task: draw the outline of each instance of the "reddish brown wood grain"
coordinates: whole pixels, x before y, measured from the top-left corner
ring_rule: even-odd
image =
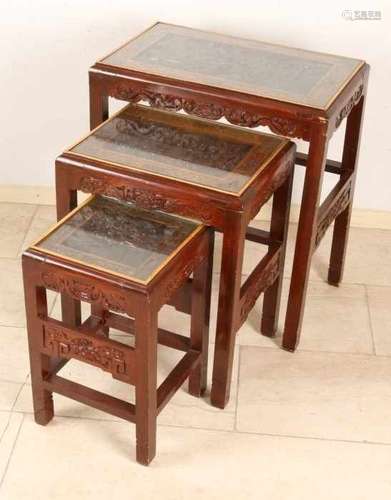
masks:
[[[136,455],[139,463],[148,465],[155,456],[156,448],[156,420],[158,414],[188,377],[192,395],[198,396],[205,390],[206,378],[213,248],[213,230],[203,227],[193,235],[155,276],[151,281],[145,284],[57,256],[47,254],[43,249],[32,248],[23,253],[23,272],[30,357],[34,413],[36,422],[45,426],[54,416],[52,393],[58,393],[136,424]],[[122,381],[136,386],[136,403],[132,404],[60,377],[56,374],[69,359],[76,359],[101,369]],[[191,329],[189,338],[158,328],[157,319],[160,308],[175,295],[185,282],[191,293]],[[69,309],[65,309],[63,322],[48,317],[46,289],[55,291],[80,305],[81,300],[92,305],[92,315],[81,325],[69,324]],[[157,388],[157,346],[159,342],[169,347],[185,351],[185,356],[173,369],[161,386]],[[115,326],[135,335],[135,348],[109,338],[109,328]],[[195,278],[189,283],[188,276],[193,273]]]

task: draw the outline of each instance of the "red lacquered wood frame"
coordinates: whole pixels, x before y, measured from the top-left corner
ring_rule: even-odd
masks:
[[[223,232],[223,244],[213,377],[211,400],[213,405],[224,408],[229,398],[234,350],[235,334],[245,320],[260,294],[265,291],[265,301],[261,329],[263,334],[272,336],[276,333],[284,261],[295,150],[294,144],[287,141],[264,169],[259,172],[240,196],[229,193],[213,191],[205,187],[193,185],[171,179],[157,176],[145,171],[138,171],[90,158],[84,158],[73,153],[64,153],[56,160],[56,185],[58,218],[65,216],[75,205],[77,190],[95,194],[107,195],[133,203],[144,208],[161,210],[195,218]],[[245,238],[268,246],[268,252],[241,287],[241,279]],[[274,193],[274,198],[271,228],[270,232],[249,228],[249,223]],[[187,312],[186,286],[173,300],[176,307]]]
[[[149,282],[145,284],[58,256],[48,254],[34,247],[27,250],[22,257],[35,421],[45,426],[53,417],[54,411],[52,393],[57,393],[73,399],[136,424],[136,450],[137,462],[148,465],[156,454],[156,420],[158,415],[185,380],[189,378],[189,393],[199,397],[206,389],[206,380],[214,230],[202,226]],[[69,359],[77,359],[102,369],[121,381],[135,385],[136,403],[132,404],[65,379],[57,374]],[[191,319],[190,338],[158,328],[158,311],[192,275],[191,290]],[[92,305],[92,315],[79,327],[65,318],[58,322],[48,316],[46,289],[59,292],[76,302],[85,301]],[[163,382],[157,387],[157,343],[185,352],[183,357]],[[133,348],[109,338],[109,327],[135,334],[135,347]]]
[[[267,126],[272,132],[289,137],[302,139],[309,142],[309,155],[297,155],[296,164],[306,165],[306,171],[287,312],[282,347],[293,352],[298,345],[303,317],[307,285],[312,255],[328,227],[335,221],[328,279],[329,284],[338,286],[342,278],[353,199],[360,137],[369,71],[369,65],[363,64],[333,99],[325,110],[209,86],[116,67],[99,62],[91,67],[89,74],[90,90],[90,116],[91,128],[95,127],[108,117],[108,96],[131,102],[145,101],[153,106],[175,111],[183,110],[190,114],[213,120],[225,117],[230,123],[245,127]],[[346,117],[347,121],[342,161],[327,160],[328,141]],[[339,175],[339,182],[325,202],[320,206],[320,195],[324,170]]]

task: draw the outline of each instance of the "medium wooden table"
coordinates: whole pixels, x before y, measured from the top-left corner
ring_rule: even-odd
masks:
[[[264,294],[261,330],[264,335],[273,336],[277,329],[289,215],[293,172],[296,149],[294,144],[287,139],[180,114],[131,103],[57,158],[56,163],[56,185],[58,218],[64,217],[76,204],[77,191],[113,197],[147,209],[167,212],[197,219],[223,233],[222,255],[211,400],[213,405],[224,408],[229,397],[236,334],[260,295]],[[259,261],[243,284],[241,279],[245,239],[262,244],[267,253],[260,252]],[[249,223],[273,195],[273,204],[270,232],[250,227]],[[171,304],[185,312],[189,312],[187,282]],[[62,300],[64,317],[80,318],[80,309],[74,315],[71,310],[78,303]]]
[[[215,121],[223,117],[233,124],[248,127],[266,126],[274,133],[309,142],[309,155],[298,154],[296,164],[306,165],[306,171],[283,341],[283,347],[293,352],[298,344],[312,255],[329,226],[335,221],[328,280],[331,285],[338,285],[342,278],[354,189],[360,136],[369,69],[364,61],[225,36],[162,23],[158,23],[95,64],[90,70],[90,108],[91,128],[95,127],[108,117],[108,96],[131,102],[146,101],[153,106],[175,111],[182,111]],[[341,161],[326,160],[328,145],[333,133],[347,117],[344,147]],[[320,195],[324,170],[339,175],[338,183],[320,206]]]

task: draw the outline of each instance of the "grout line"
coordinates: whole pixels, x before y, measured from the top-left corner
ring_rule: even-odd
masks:
[[[0,480],[0,490],[2,488],[6,474],[7,474],[12,457],[16,446],[17,441],[19,437],[22,426],[24,422],[25,417],[23,413],[23,415],[18,429],[13,443],[12,448],[8,457],[4,471]]]
[[[31,217],[31,219],[25,232],[24,237],[20,245],[19,246],[17,253],[17,258],[20,258],[20,256],[23,250],[28,233],[32,226],[33,222],[34,219],[37,213],[38,213],[39,205],[37,205],[36,204],[35,209]]]
[[[216,432],[228,434],[234,433],[240,435],[246,435],[268,437],[273,437],[289,439],[301,439],[318,441],[329,442],[338,442],[350,444],[360,444],[377,445],[391,447],[391,442],[387,442],[364,440],[345,439],[333,438],[327,438],[312,436],[296,435],[273,433],[260,433],[248,431],[237,431],[191,426],[183,426],[172,424],[158,424],[158,427],[167,428],[172,428],[184,430],[197,430],[209,432]],[[112,419],[97,419],[89,417],[63,416],[57,415],[58,418],[81,420],[109,422],[129,424],[125,421],[121,419],[116,420]]]
[[[338,438],[326,438],[322,437],[273,433],[245,431],[237,431],[222,429],[191,426],[184,426],[172,424],[158,424],[158,427],[165,428],[172,428],[184,430],[197,430],[209,432],[215,432],[229,434],[233,434],[267,437],[273,437],[289,439],[301,439],[328,442],[338,442],[350,444],[363,444],[384,446],[391,447],[391,442],[387,442],[366,440],[342,439]],[[93,422],[104,422],[119,423],[127,425],[129,423],[121,419],[107,419],[75,416],[55,415],[55,418],[77,420],[83,420]],[[31,412],[16,411],[11,412],[24,415],[24,416],[34,414]]]
[[[0,378],[0,382],[8,383],[13,384],[24,385],[26,382],[26,378],[24,382],[12,380],[8,379]],[[28,378],[28,375],[27,376]]]
[[[324,438],[313,436],[291,435],[287,434],[259,433],[248,431],[236,431],[237,434],[254,435],[258,436],[271,437],[285,438],[290,439],[298,439],[313,440],[327,442],[332,442],[352,444],[365,444],[370,445],[391,446],[391,442],[385,442],[365,440],[360,441],[358,440],[354,440],[335,438]]]
[[[391,442],[374,441],[366,440],[343,439],[335,438],[328,438],[312,436],[297,435],[273,433],[257,432],[233,430],[203,427],[189,426],[170,424],[158,424],[158,427],[167,428],[172,428],[184,430],[197,430],[211,432],[215,432],[233,434],[231,433],[264,437],[273,437],[289,439],[301,439],[328,442],[338,442],[350,444],[362,444],[384,446],[391,447]],[[106,418],[108,419],[101,418],[85,417],[66,415],[55,415],[55,418],[77,420],[81,420],[93,422],[126,423],[122,419]],[[20,425],[7,465],[6,470],[8,469],[8,465],[12,455],[17,439],[19,435],[21,426],[24,420],[24,418]],[[31,412],[13,410],[11,414],[21,414],[24,416],[34,414]],[[4,475],[0,483],[0,488],[4,477]],[[4,409],[2,412],[6,412]]]
[[[25,329],[26,327],[26,325],[17,325],[19,326],[14,325],[4,324],[0,323],[0,327],[3,328],[8,328],[21,329]]]
[[[14,205],[31,205],[44,206],[48,206],[55,207],[55,204],[53,203],[38,203],[37,200],[31,201],[22,201],[24,202],[13,201],[4,199],[0,201],[0,204],[9,205],[9,204]],[[377,228],[373,228],[371,229],[375,229]],[[370,229],[372,228],[367,228]],[[1,184],[0,186],[1,188]]]
[[[290,352],[283,349],[280,345],[276,348],[277,347],[272,347],[256,345],[249,345],[245,344],[241,347],[248,348],[253,348],[267,350],[265,351],[284,352],[293,356],[300,353],[324,354],[331,355],[340,355],[342,356],[347,355],[351,356],[374,357],[373,353],[342,351],[315,350],[307,349],[303,349],[299,347],[295,352]],[[391,354],[389,355],[376,355],[376,357],[381,357],[390,358]]]
[[[376,346],[372,318],[371,310],[369,302],[369,298],[368,289],[366,285],[364,286],[365,290],[365,293],[367,309],[368,314],[369,324],[371,334],[372,342],[373,355],[377,356]]]
[[[14,409],[17,401],[25,384],[28,377],[27,375],[24,383],[22,383],[16,395],[8,416],[8,419],[5,427],[0,437],[0,444],[3,439],[6,433],[9,428],[12,416],[14,413]],[[5,476],[8,469],[9,464],[16,442],[17,438],[18,438],[21,426],[24,420],[24,416],[23,416],[13,443],[13,445],[6,464],[3,475],[0,479],[0,490]]]

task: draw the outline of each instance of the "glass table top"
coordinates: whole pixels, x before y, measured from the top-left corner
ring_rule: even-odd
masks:
[[[304,105],[325,110],[364,62],[360,60],[231,37],[163,23],[158,23],[100,61],[104,64],[217,87]]]
[[[238,195],[244,190],[251,180],[288,141],[279,137],[241,129],[235,127],[200,119],[191,118],[185,115],[154,109],[146,106],[128,105],[125,109],[113,117],[68,151],[72,154],[101,160],[126,167],[149,172],[153,174],[216,190]]]
[[[69,260],[79,262],[111,273],[118,274],[135,281],[148,282],[188,239],[192,237],[202,226],[194,221],[156,211],[149,211],[137,208],[131,204],[104,197],[91,197],[87,202],[57,224],[51,232],[33,246],[39,250],[64,257]]]

